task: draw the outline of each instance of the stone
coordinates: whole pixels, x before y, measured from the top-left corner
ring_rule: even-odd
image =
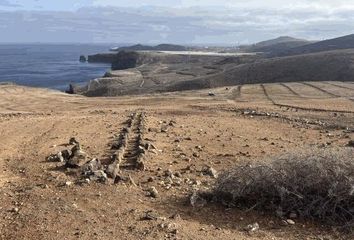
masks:
[[[81,55],[79,59],[80,62],[86,62],[87,60],[86,56],[82,55]]]
[[[199,154],[195,152],[194,154],[193,152],[193,157],[199,158],[201,156]]]
[[[113,179],[115,179],[117,175],[118,175],[120,170],[119,165],[120,164],[113,163],[111,164],[107,167],[106,171],[105,171],[108,176],[109,177]]]
[[[122,182],[127,182],[129,180],[128,177],[123,176],[118,174],[114,179],[114,183],[116,184]]]
[[[76,145],[80,143],[74,138],[76,137],[71,137],[69,140],[69,145]]]
[[[70,157],[72,154],[71,150],[67,149],[66,149],[62,151],[61,150],[61,154],[65,161],[67,161]]]
[[[158,193],[157,189],[153,186],[152,187],[148,189],[148,191],[151,197],[156,198],[157,198],[159,193]]]
[[[280,225],[281,226],[288,226],[288,224],[286,220],[281,220]]]
[[[196,208],[200,208],[204,207],[207,203],[207,201],[203,198],[196,192],[193,192],[192,196],[190,198],[190,202],[192,206]]]
[[[249,233],[255,232],[259,230],[260,228],[258,223],[256,222],[257,223],[250,224],[245,227],[245,231],[247,231]]]
[[[19,212],[19,208],[15,207],[14,208],[13,207],[11,211],[15,213],[18,213]]]
[[[119,173],[120,169],[120,165],[122,153],[119,151],[112,155],[111,159],[112,163],[109,165],[107,167],[106,171],[105,171],[110,178],[115,179],[116,177]]]
[[[204,150],[203,149],[203,147],[199,145],[194,147],[196,148],[196,149],[200,151]]]
[[[290,225],[295,225],[295,221],[291,219],[287,219],[286,222]]]
[[[92,160],[88,162],[81,167],[81,172],[82,170],[83,175],[87,176],[92,174],[92,172],[97,171],[102,169],[102,165],[100,161],[101,160],[96,159],[92,159]]]
[[[56,154],[53,154],[47,157],[47,161],[54,162],[64,162],[64,159],[62,155],[62,152],[60,152]]]
[[[86,153],[83,151],[81,149],[80,145],[75,145],[72,149],[72,155],[68,160],[66,164],[68,168],[69,167],[76,168],[81,167],[88,162],[88,158]]]
[[[159,217],[157,214],[150,210],[150,211],[145,212],[143,218],[142,216],[141,220],[157,220]]]
[[[171,120],[170,119],[169,126],[170,126],[174,127],[177,123],[175,122],[177,121]]]
[[[210,167],[207,167],[204,171],[204,173],[214,178],[217,178],[218,177],[218,173],[217,172],[214,168]]]
[[[354,147],[354,140],[350,140],[347,145],[349,147]]]
[[[93,171],[89,178],[90,178],[91,181],[95,181],[103,183],[107,182],[108,180],[107,174],[102,170],[97,170],[99,171]]]
[[[163,133],[167,133],[168,131],[168,126],[167,125],[163,125],[161,128],[161,132]]]
[[[65,182],[65,186],[72,186],[73,184],[74,183],[70,181],[66,181],[68,182]]]

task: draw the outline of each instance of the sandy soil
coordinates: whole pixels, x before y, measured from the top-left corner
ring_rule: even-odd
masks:
[[[0,239],[243,239],[354,239],[327,227],[301,219],[295,219],[296,225],[282,226],[279,219],[270,214],[232,209],[210,204],[202,208],[193,208],[189,203],[189,196],[194,190],[211,188],[215,179],[202,173],[203,168],[212,167],[219,172],[239,164],[266,161],[273,156],[312,147],[332,146],[342,148],[350,139],[354,139],[354,100],[354,91],[349,83],[334,82],[337,86],[322,82],[316,84],[317,88],[301,83],[253,85],[207,90],[108,98],[89,98],[52,91],[10,85],[0,86],[0,208]],[[137,112],[146,114],[146,128],[143,134],[157,149],[146,154],[146,171],[123,169],[120,174],[125,177],[131,176],[135,184],[129,181],[102,183],[91,182],[87,184],[78,182],[78,176],[60,163],[46,161],[46,157],[63,149],[70,137],[75,137],[89,156],[105,160],[110,156],[112,143],[115,135],[119,134],[130,114]],[[243,231],[246,225],[259,222],[260,230],[252,234]],[[158,190],[158,198],[151,198],[146,190],[153,186]],[[181,176],[172,180],[164,175],[167,169]],[[152,220],[143,220],[148,210],[157,218]],[[209,96],[211,90],[216,96]]]

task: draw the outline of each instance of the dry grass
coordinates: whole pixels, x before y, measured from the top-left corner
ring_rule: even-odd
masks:
[[[283,217],[289,216],[289,214],[294,213],[303,218],[307,218],[319,220],[324,223],[339,226],[353,228],[354,224],[354,152],[352,149],[332,150],[313,150],[302,153],[294,153],[286,155],[270,161],[266,164],[256,166],[248,165],[236,167],[220,175],[216,183],[215,194],[218,200],[230,205],[265,211],[271,211]]]

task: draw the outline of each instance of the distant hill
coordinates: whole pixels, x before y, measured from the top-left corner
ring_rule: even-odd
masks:
[[[285,36],[283,36],[278,38],[260,42],[253,45],[247,46],[242,47],[242,51],[253,52],[276,53],[285,51],[286,50],[306,45],[313,43],[311,42],[306,40]]]
[[[337,38],[322,41],[302,46],[297,47],[283,51],[276,55],[281,56],[295,55],[302,54],[313,53],[327,51],[333,50],[348,49],[354,48],[354,34],[350,35],[349,35]]]
[[[113,50],[114,51],[186,51],[189,50],[185,47],[180,45],[168,44],[162,44],[154,46],[145,45],[137,44],[138,45],[134,45],[125,47],[121,47]]]
[[[264,83],[287,82],[320,81],[353,81],[354,77],[354,49],[350,50],[341,50],[302,55],[277,58],[271,58],[260,60],[252,63],[237,65],[222,72],[211,76],[197,78],[183,82],[178,82],[166,87],[167,91],[175,91],[217,87],[244,84]]]
[[[317,81],[354,81],[354,49],[348,50],[340,50],[273,58],[263,58],[256,55],[232,56],[192,55],[152,52],[128,52],[122,51],[111,56],[102,55],[104,59],[112,59],[112,69],[120,70],[110,72],[104,77],[90,81],[84,88],[74,89],[76,93],[80,93],[90,96],[108,96],[189,90],[246,84],[261,83],[292,82]]]

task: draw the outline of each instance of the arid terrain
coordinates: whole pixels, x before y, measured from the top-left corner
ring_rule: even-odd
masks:
[[[102,77],[90,81],[84,86],[71,86],[71,92],[91,96],[119,96],[133,94],[148,94],[152,93],[203,89],[247,84],[285,82],[326,81],[339,81],[344,82],[351,81],[354,77],[354,58],[353,43],[354,35],[348,35],[342,37],[318,42],[314,42],[288,37],[282,37],[248,46],[240,47],[239,51],[235,52],[227,48],[223,50],[219,49],[182,51],[141,50],[131,51],[122,50],[116,53],[109,53],[97,54],[88,56],[88,61],[94,63],[112,63],[112,70]],[[132,50],[136,49],[133,45]]]
[[[0,85],[0,202],[0,239],[236,239],[260,239],[264,240],[279,239],[353,239],[354,235],[345,235],[337,230],[314,221],[295,218],[294,223],[286,225],[272,213],[228,208],[218,204],[209,203],[202,207],[193,207],[190,203],[190,196],[197,189],[211,189],[215,180],[215,171],[219,173],[239,164],[256,164],[288,152],[295,152],[310,148],[345,148],[349,141],[354,139],[354,82],[290,82],[283,83],[244,85],[201,90],[131,96],[90,98],[78,95],[70,95],[55,91],[11,85]],[[69,168],[60,162],[47,161],[47,157],[68,147],[69,139],[74,137],[90,158],[98,158],[104,164],[110,164],[114,141],[128,124],[131,118],[131,129],[123,159],[124,164],[114,181],[109,179],[103,183],[82,178],[76,169]],[[136,168],[128,163],[136,160],[135,154],[140,151],[137,144],[138,134],[151,146],[145,153],[144,168]],[[261,229],[251,233],[244,230],[247,225],[257,223]],[[144,121],[143,129],[137,125]]]

